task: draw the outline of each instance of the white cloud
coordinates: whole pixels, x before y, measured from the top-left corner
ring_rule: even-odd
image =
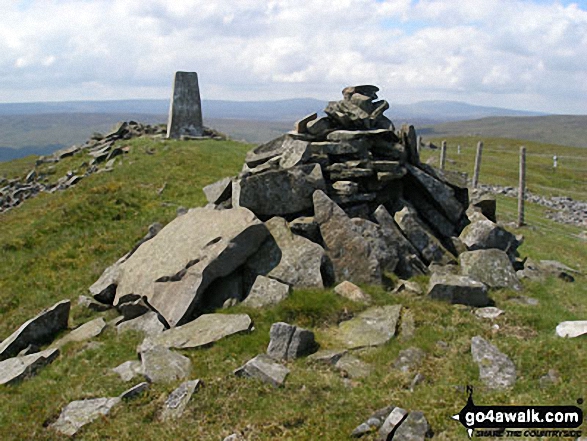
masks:
[[[587,75],[587,8],[555,1],[503,0],[338,0],[269,0],[173,0],[93,0],[27,1],[4,0],[0,5],[0,101],[168,97],[174,70],[197,70],[204,98],[227,99],[266,99],[309,96],[335,100],[345,85],[371,82],[381,87],[381,96],[396,102],[409,102],[427,99],[455,99],[491,105],[510,105],[549,111],[587,113],[587,92],[584,79]]]

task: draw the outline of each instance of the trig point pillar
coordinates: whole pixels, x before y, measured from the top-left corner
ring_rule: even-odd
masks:
[[[184,135],[191,136],[202,136],[203,132],[203,124],[197,72],[183,72],[179,71],[175,73],[173,90],[170,107],[167,134],[167,138],[179,138]]]

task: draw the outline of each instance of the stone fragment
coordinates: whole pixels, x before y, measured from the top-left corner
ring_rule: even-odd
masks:
[[[187,405],[195,391],[202,386],[201,380],[194,380],[190,381],[187,381],[183,383],[172,392],[170,394],[163,405],[158,418],[162,421],[176,420],[180,418],[183,414]]]
[[[318,190],[313,195],[314,204],[315,220],[319,225],[321,234],[324,241],[327,254],[332,262],[336,281],[346,280],[356,283],[379,283],[381,279],[381,272],[379,264],[366,239],[359,233],[354,230],[353,223],[343,210],[322,192]]]
[[[400,332],[400,339],[403,341],[408,341],[414,338],[415,334],[415,320],[413,312],[411,310],[404,308],[401,315]]]
[[[489,249],[487,250],[481,250],[471,251],[463,253],[459,256],[462,274],[481,282],[492,288],[508,288],[521,291],[522,287],[509,259],[505,252],[497,249]]]
[[[475,309],[474,314],[478,317],[484,319],[488,319],[493,320],[500,316],[500,315],[504,313],[504,311],[498,308],[489,306],[491,307],[486,307]]]
[[[346,348],[353,349],[365,347],[379,346],[384,344],[395,336],[400,316],[401,309],[401,305],[385,305],[387,306],[369,308],[350,320],[340,323],[335,336]]]
[[[337,181],[332,184],[333,189],[340,195],[353,195],[358,193],[358,185],[356,182],[348,181]]]
[[[394,293],[403,293],[401,292],[417,295],[422,295],[423,291],[419,284],[414,281],[404,280],[400,279],[397,284],[394,290]]]
[[[143,315],[130,320],[124,321],[115,326],[118,334],[130,331],[142,332],[147,336],[155,336],[160,334],[166,329],[164,324],[158,319],[157,313],[151,311]]]
[[[433,262],[443,264],[449,264],[455,261],[454,257],[441,243],[427,227],[423,223],[420,219],[415,209],[405,206],[402,210],[395,213],[394,218],[404,234],[415,248],[419,251],[420,254],[427,263]]]
[[[36,374],[39,369],[53,362],[59,354],[59,348],[52,348],[46,350],[28,355],[13,357],[0,361],[0,385],[7,384],[11,384],[25,379]]]
[[[344,354],[334,365],[334,368],[342,372],[346,376],[351,379],[364,378],[370,375],[373,369],[369,364],[364,362],[356,357],[348,354]]]
[[[391,433],[403,422],[408,414],[407,410],[397,407],[395,407],[389,414],[386,418],[378,433],[378,441],[386,441]]]
[[[141,361],[135,360],[130,360],[132,361],[127,361],[123,363],[115,368],[111,369],[111,371],[117,374],[121,379],[123,381],[127,382],[132,380],[135,376],[143,374]]]
[[[99,398],[74,401],[68,404],[62,411],[57,421],[50,425],[51,428],[61,434],[69,436],[73,436],[84,426],[90,423],[100,417],[108,415],[114,406],[120,403],[121,399],[118,397],[113,398]]]
[[[272,385],[276,387],[283,386],[286,378],[290,371],[284,366],[276,362],[271,358],[263,353],[250,360],[244,365],[234,371],[234,374],[241,377],[246,377],[255,378]]]
[[[321,272],[321,268],[325,253],[322,247],[306,238],[293,234],[284,218],[275,217],[264,223],[271,234],[263,243],[255,254],[248,259],[246,266],[255,273],[270,277],[293,287],[315,287],[320,288],[324,286]]]
[[[425,381],[426,377],[422,374],[418,372],[417,372],[412,380],[410,384],[410,392],[414,392],[414,391],[416,387],[417,386]]]
[[[242,303],[244,306],[248,306],[254,308],[262,308],[266,306],[275,305],[286,299],[291,294],[291,287],[288,285],[276,280],[264,276],[258,275],[248,295]]]
[[[313,216],[303,216],[305,217],[300,217],[290,222],[289,225],[291,232],[295,234],[306,238],[315,243],[320,243],[321,239],[319,227],[318,223],[315,221]]]
[[[360,218],[351,219],[353,229],[363,237],[367,241],[373,255],[379,263],[381,270],[391,273],[395,270],[399,260],[397,250],[387,236],[387,231],[377,224],[368,220]]]
[[[339,295],[353,301],[357,302],[366,303],[370,303],[372,299],[369,295],[363,292],[359,287],[352,283],[347,281],[343,281],[334,288],[334,292]]]
[[[452,304],[461,304],[479,307],[487,306],[490,301],[487,292],[487,286],[482,283],[477,281],[470,277],[450,274],[442,274],[434,273],[430,279],[428,289],[428,294],[431,298],[448,302]]]
[[[16,355],[31,344],[41,345],[50,342],[55,336],[59,332],[67,328],[70,308],[71,304],[69,300],[64,300],[43,311],[33,318],[24,323],[12,334],[0,343],[0,361],[7,359]]]
[[[307,127],[308,123],[312,121],[317,119],[317,113],[313,113],[308,115],[297,121],[296,120],[295,127],[295,131],[299,133],[307,133]]]
[[[495,248],[504,251],[510,255],[514,254],[519,244],[516,236],[489,220],[487,219],[480,219],[466,226],[461,233],[459,237],[464,243],[470,251]]]
[[[489,389],[505,389],[513,387],[516,379],[516,368],[512,360],[480,336],[474,336],[471,341],[471,350],[474,362],[478,364],[481,380]]]
[[[162,346],[154,346],[140,352],[143,374],[149,382],[156,383],[167,383],[183,379],[188,377],[191,371],[192,364],[189,358],[177,353],[173,352],[167,348]]]
[[[393,441],[422,441],[432,436],[431,429],[422,411],[411,411],[396,431],[393,437]]]
[[[246,439],[241,435],[237,433],[234,433],[224,438],[223,441],[246,441]]]
[[[242,208],[219,210],[196,208],[168,223],[156,237],[143,244],[121,265],[115,303],[118,304],[123,297],[130,294],[145,296],[149,305],[159,313],[171,327],[183,324],[190,320],[197,311],[206,289],[216,279],[227,276],[244,263],[258,248],[268,234],[267,228],[250,210]]]
[[[307,123],[306,129],[308,133],[314,136],[321,137],[326,135],[332,128],[332,123],[330,119],[326,116],[311,121]]]
[[[234,334],[248,332],[252,327],[252,322],[250,318],[247,314],[226,314],[214,313],[201,315],[196,319],[184,325],[170,329],[154,337],[148,337],[147,340],[151,345],[182,349],[204,347],[209,345],[221,339]]]
[[[99,317],[84,324],[73,330],[62,338],[52,343],[50,347],[60,348],[64,345],[71,342],[79,342],[91,339],[101,334],[107,325],[103,318]]]
[[[343,356],[348,352],[346,349],[324,349],[312,354],[307,358],[308,362],[312,362],[321,363],[329,365],[333,365]]]
[[[302,140],[292,140],[288,139],[284,144],[284,152],[280,155],[279,168],[283,169],[287,169],[306,163],[309,159],[311,155],[310,143]]]
[[[117,307],[118,311],[121,313],[125,320],[131,320],[141,316],[151,311],[149,307],[146,303],[144,299],[140,298],[134,300],[126,301],[126,299],[121,299]]]
[[[193,136],[197,137],[202,136],[204,132],[199,88],[198,81],[198,77],[196,72],[183,72],[179,71],[175,73],[173,90],[170,108],[167,134],[167,138],[179,138],[182,136]]]
[[[113,307],[110,305],[101,303],[96,301],[88,296],[80,295],[78,298],[78,305],[80,306],[96,312],[102,312],[110,309]]]
[[[219,204],[229,199],[230,199],[232,190],[232,178],[223,178],[223,179],[208,185],[203,188],[203,191],[209,203],[214,204]]]
[[[107,305],[112,305],[114,301],[118,282],[120,275],[120,265],[124,259],[123,258],[118,261],[106,269],[95,283],[90,286],[89,290],[96,301]]]
[[[375,412],[364,422],[356,428],[355,428],[351,434],[351,437],[358,438],[364,435],[372,432],[380,428],[387,417],[393,409],[393,406],[389,406],[384,408],[379,409]]]
[[[419,367],[425,358],[426,354],[422,349],[415,347],[411,347],[404,350],[400,351],[398,357],[393,363],[393,367],[404,373],[410,371]]]
[[[233,207],[247,207],[259,216],[282,216],[303,211],[312,208],[312,195],[316,189],[325,190],[326,186],[319,164],[305,164],[282,170],[276,170],[236,180],[233,184]]]
[[[293,360],[297,358],[311,354],[317,350],[317,346],[313,332],[282,322],[272,324],[270,331],[270,342],[267,349],[267,355],[277,360]]]
[[[556,328],[556,335],[560,337],[567,338],[573,338],[578,337],[583,335],[587,335],[587,320],[582,321],[567,321],[559,323]]]
[[[257,166],[266,162],[272,158],[277,157],[283,153],[285,140],[291,138],[287,135],[283,135],[257,147],[247,153],[245,161],[246,165],[251,168],[257,167]]]
[[[128,400],[133,399],[141,395],[149,389],[150,385],[150,383],[146,382],[142,382],[138,384],[123,392],[119,397],[123,400]]]

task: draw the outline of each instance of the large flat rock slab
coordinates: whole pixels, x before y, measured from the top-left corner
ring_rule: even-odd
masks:
[[[235,370],[234,374],[240,377],[256,378],[275,387],[283,386],[286,378],[289,373],[289,369],[273,360],[272,358],[264,354],[260,354],[250,360],[241,367]]]
[[[345,348],[352,349],[377,346],[383,345],[396,335],[397,328],[402,307],[401,305],[385,305],[387,306],[369,308],[350,320],[340,323],[338,329],[335,334],[335,338],[342,343]]]
[[[231,335],[244,332],[248,332],[252,327],[252,322],[250,317],[246,314],[204,314],[193,321],[182,326],[170,329],[154,337],[148,338],[151,344],[172,348],[186,349],[207,346],[221,339]]]
[[[190,359],[180,354],[174,352],[169,349],[162,346],[154,346],[140,352],[142,367],[142,372],[148,381],[154,383],[168,383],[187,378],[191,372],[192,364]]]
[[[521,290],[522,286],[511,263],[509,258],[505,252],[497,249],[469,251],[460,254],[461,273],[485,284],[491,288],[508,288],[516,290]]]
[[[0,361],[7,359],[16,355],[31,344],[40,345],[51,342],[57,333],[63,330],[67,329],[69,314],[71,303],[69,300],[64,300],[45,310],[23,324],[10,336],[0,343]]]
[[[14,357],[0,362],[0,385],[15,383],[33,375],[41,368],[53,362],[59,354],[59,349],[55,348],[28,355]]]
[[[59,433],[69,436],[73,436],[84,426],[99,418],[108,414],[112,408],[121,402],[121,398],[115,397],[113,398],[99,398],[75,401],[68,404],[62,411],[57,421],[51,424],[51,428]]]
[[[258,248],[268,234],[267,228],[250,210],[243,208],[220,210],[205,208],[194,208],[166,225],[154,238],[144,243],[121,265],[116,294],[115,305],[119,303],[122,297],[132,294],[146,297],[149,304],[158,311],[171,327],[183,324],[190,320],[196,310],[206,288],[216,279],[227,276],[244,263]]]
[[[66,344],[72,342],[79,342],[89,340],[100,335],[106,327],[107,325],[103,318],[100,317],[81,325],[62,338],[52,344],[51,347],[61,347]]]

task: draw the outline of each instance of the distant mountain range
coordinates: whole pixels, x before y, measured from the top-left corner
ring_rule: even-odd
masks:
[[[136,120],[147,123],[166,123],[169,100],[148,100],[83,101],[23,103],[0,103],[0,161],[16,158],[31,154],[49,154],[56,149],[85,141],[94,132],[105,132],[111,129],[117,121]],[[264,142],[292,128],[295,121],[308,114],[322,111],[328,102],[309,98],[268,101],[244,101],[202,100],[202,106],[205,124],[224,132],[235,139],[256,143]],[[415,125],[417,129],[425,127],[425,132],[432,136],[459,131],[447,125],[439,132],[430,126],[466,120],[496,117],[519,117],[523,120],[528,117],[552,118],[536,112],[471,105],[466,103],[449,101],[425,101],[412,104],[392,104],[386,114],[398,126],[406,122]],[[466,130],[480,132],[479,128]],[[527,124],[533,124],[529,118]]]

